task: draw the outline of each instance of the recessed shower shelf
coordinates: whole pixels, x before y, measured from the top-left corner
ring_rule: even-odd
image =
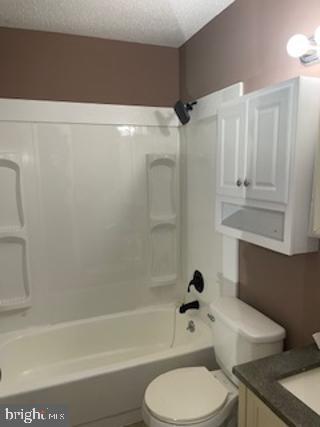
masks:
[[[0,312],[3,311],[11,311],[30,307],[31,305],[31,296],[24,298],[23,297],[19,298],[13,298],[5,300],[1,300],[0,303]]]
[[[14,153],[0,153],[0,198],[1,202],[0,219],[0,228],[22,227],[24,223],[24,218],[22,202],[21,170],[19,157]]]
[[[169,285],[173,285],[176,283],[177,279],[177,275],[175,274],[173,275],[171,275],[159,277],[154,277],[152,278],[151,287],[165,286]]]
[[[176,156],[173,154],[147,154],[148,161],[151,166],[151,167],[157,164],[164,164],[171,165],[175,165],[176,161]]]
[[[0,311],[11,310],[28,307],[31,305],[31,298],[29,274],[29,266],[27,250],[28,246],[28,237],[24,219],[23,200],[23,194],[21,172],[21,166],[19,156],[14,153],[0,153],[0,200],[1,204],[0,219]]]
[[[0,227],[0,239],[6,237],[17,237],[25,239],[27,238],[27,235],[25,227],[20,228],[14,227]]]
[[[151,287],[174,285],[177,280],[177,253],[178,249],[177,228],[178,221],[177,210],[178,202],[177,179],[177,169],[176,156],[171,154],[148,154],[146,159],[147,165],[148,193],[149,222],[150,232],[150,267]]]
[[[1,270],[0,281],[1,296],[0,303],[0,310],[10,310],[30,306],[31,300],[30,290],[29,271],[26,240],[24,238],[15,236],[2,236],[0,238],[0,272]]]
[[[177,219],[176,215],[172,215],[174,216],[153,217],[150,217],[150,228],[152,228],[156,227],[160,225],[176,225]]]

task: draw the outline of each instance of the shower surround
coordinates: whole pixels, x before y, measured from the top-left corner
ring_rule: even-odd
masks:
[[[179,283],[179,226],[178,222],[179,148],[178,124],[171,109],[36,101],[0,100],[0,130],[2,137],[0,143],[0,195],[4,207],[0,215],[0,266],[2,273],[0,293],[0,332],[125,311],[154,304],[169,303],[182,297],[182,288]],[[14,310],[28,306],[28,310]]]

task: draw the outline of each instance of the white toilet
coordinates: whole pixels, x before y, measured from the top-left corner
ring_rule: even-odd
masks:
[[[144,421],[148,427],[168,427],[179,426],[208,427],[232,427],[237,425],[237,405],[238,397],[237,380],[232,373],[233,366],[259,358],[271,355],[282,351],[285,330],[280,326],[262,314],[238,299],[229,297],[219,299],[210,305],[210,311],[209,316],[212,322],[212,337],[216,360],[221,369],[210,372],[204,367],[192,367],[173,370],[159,376],[150,383],[145,392],[142,410]]]

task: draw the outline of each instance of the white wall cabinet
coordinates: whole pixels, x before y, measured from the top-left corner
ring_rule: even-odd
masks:
[[[218,118],[218,139],[219,141],[217,157],[218,158],[217,167],[218,172],[217,179],[217,190],[218,194],[240,197],[244,196],[243,177],[245,173],[245,163],[246,149],[245,144],[246,140],[245,136],[246,104],[242,102],[237,102],[221,109]]]
[[[244,185],[247,185],[246,192],[246,198],[276,202],[286,203],[288,197],[290,145],[290,130],[292,127],[292,113],[291,115],[293,85],[272,89],[266,93],[248,99],[248,136],[247,165],[246,175],[244,179]]]
[[[320,79],[303,77],[299,77],[265,89],[249,94],[234,102],[223,105],[218,113],[218,145],[216,221],[217,230],[227,235],[253,243],[288,255],[318,250],[318,241],[308,237],[308,232],[312,187],[312,175],[315,147],[319,138],[320,108]]]

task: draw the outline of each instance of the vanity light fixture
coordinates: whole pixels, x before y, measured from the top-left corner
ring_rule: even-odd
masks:
[[[308,37],[302,34],[298,34],[294,35],[288,40],[287,47],[287,52],[290,56],[295,58],[299,58],[301,63],[306,66],[315,64],[320,62],[320,25],[315,31],[314,35],[308,38]]]

